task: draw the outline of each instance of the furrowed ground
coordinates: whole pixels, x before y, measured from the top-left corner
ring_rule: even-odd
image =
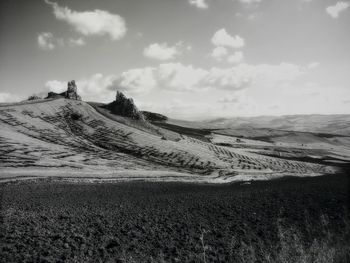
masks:
[[[264,143],[258,140],[242,140],[238,144],[235,137],[211,133],[207,130],[191,129],[173,125],[161,127],[111,114],[103,109],[81,101],[58,99],[54,100],[44,100],[0,106],[0,181],[4,181],[40,177],[69,177],[112,178],[116,180],[132,180],[147,179],[153,181],[173,181],[227,183],[234,181],[264,180],[286,176],[314,176],[333,173],[337,171],[333,163],[321,162],[317,163],[281,158],[281,153],[288,157],[316,155],[323,158],[333,157],[342,160],[348,160],[350,151],[346,146],[343,150],[343,141],[326,145],[328,149],[334,146],[338,150],[324,150],[318,145],[307,148],[292,144],[280,145],[273,143]]]
[[[135,182],[88,184],[75,184],[65,180],[57,181],[44,180],[33,182],[16,182],[1,184],[1,201],[0,262],[7,262],[349,262],[350,221],[348,204],[349,198],[349,181],[347,173],[327,176],[304,178],[290,178],[261,182],[227,184],[223,185],[149,182]]]

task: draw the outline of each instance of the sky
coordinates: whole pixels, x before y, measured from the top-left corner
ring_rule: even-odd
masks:
[[[115,99],[116,89],[133,98],[139,109],[161,113],[173,118],[194,120],[222,117],[306,114],[350,114],[350,1],[322,0],[77,0],[1,0],[0,8],[0,102],[20,101],[34,94],[42,96],[49,91],[61,92],[67,89],[67,81],[76,80],[78,92],[85,101],[111,102]]]

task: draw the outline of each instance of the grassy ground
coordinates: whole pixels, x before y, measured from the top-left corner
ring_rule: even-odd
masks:
[[[264,182],[253,182],[249,185],[234,184],[228,185],[203,185],[176,183],[149,183],[141,182],[110,184],[77,184],[53,181],[44,181],[0,184],[1,199],[0,262],[7,262],[349,262],[350,221],[348,204],[349,198],[349,180],[346,174],[310,178],[293,178]]]

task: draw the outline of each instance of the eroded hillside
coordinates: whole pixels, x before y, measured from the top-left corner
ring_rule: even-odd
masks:
[[[289,160],[271,157],[252,152],[225,146],[220,146],[181,134],[175,139],[166,136],[165,130],[140,129],[133,125],[129,125],[108,117],[86,102],[66,99],[54,99],[10,105],[0,106],[0,175],[2,180],[17,178],[30,178],[40,176],[58,176],[72,178],[100,178],[118,180],[138,179],[163,180],[203,181],[212,182],[227,182],[237,180],[268,179],[287,175],[308,176],[334,172],[336,168],[319,164]]]

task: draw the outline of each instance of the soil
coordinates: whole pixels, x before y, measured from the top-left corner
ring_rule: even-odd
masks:
[[[280,243],[279,226],[288,229],[296,229],[301,235],[301,242],[307,247],[316,239],[325,238],[325,225],[328,234],[346,244],[350,241],[349,225],[349,173],[345,172],[340,174],[309,178],[286,178],[277,180],[223,185],[149,182],[99,183],[75,183],[53,180],[26,181],[0,184],[1,202],[0,262],[175,262],[203,262],[203,243],[205,248],[206,262],[237,262],[243,256],[236,253],[244,245],[254,249],[258,262],[262,262],[266,253],[277,249]],[[343,258],[339,262],[348,260]]]

